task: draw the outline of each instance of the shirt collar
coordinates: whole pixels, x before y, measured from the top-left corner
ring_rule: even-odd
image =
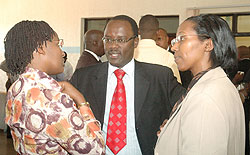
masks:
[[[98,56],[93,52],[87,49],[84,50],[94,56],[97,61],[100,61],[100,57]]]
[[[134,73],[135,66],[135,62],[133,58],[131,61],[121,68],[124,72],[125,71],[126,74],[124,75],[129,75],[127,76],[132,77]],[[109,63],[108,71],[108,75],[110,78],[113,73],[114,75],[114,71],[117,69],[119,69],[119,68],[114,66]]]
[[[156,45],[156,44],[155,40],[151,39],[142,39],[138,42],[140,43],[140,42],[144,44],[152,44]]]

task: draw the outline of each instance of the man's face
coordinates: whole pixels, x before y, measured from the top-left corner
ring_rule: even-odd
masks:
[[[157,31],[157,37],[156,44],[161,47],[165,49],[169,48],[168,47],[168,42],[169,38],[168,37],[164,31],[160,29],[160,30]]]
[[[117,43],[116,41],[110,42],[105,42],[104,40],[104,48],[106,56],[111,65],[121,68],[131,61],[133,57],[134,52],[134,48],[137,46],[138,42],[138,38],[134,39],[132,39],[127,42],[123,43]],[[129,22],[128,21],[120,20],[111,20],[107,25],[105,30],[104,33],[104,38],[107,38],[113,40],[119,39],[123,39],[127,40],[133,36],[134,36],[134,34],[131,26]]]

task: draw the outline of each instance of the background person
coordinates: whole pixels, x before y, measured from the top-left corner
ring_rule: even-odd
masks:
[[[8,90],[13,83],[15,82],[18,77],[18,75],[14,76],[11,75],[9,69],[7,67],[6,60],[5,60],[3,61],[2,61],[0,65],[0,69],[2,69],[5,73],[6,71],[6,74],[8,78],[5,84],[6,92],[7,95]],[[7,138],[12,138],[10,131],[10,129],[8,125],[7,127],[7,131],[6,129],[7,134]]]
[[[160,27],[157,31],[157,35],[156,44],[161,47],[168,51],[169,53],[169,46],[168,41],[169,43],[169,38],[167,34],[167,31],[165,29],[161,28]]]
[[[90,30],[86,32],[84,36],[84,46],[85,48],[83,52],[79,58],[78,63],[77,61],[76,69],[83,68],[81,67],[86,67],[97,63],[101,63],[101,57],[105,54],[104,51],[104,47],[102,39],[103,37],[103,32],[98,30]]]
[[[175,60],[180,71],[190,70],[194,76],[187,90],[186,94],[177,102],[172,111],[169,119],[161,131],[155,149],[155,154],[159,155],[166,154],[176,155],[180,154],[191,155],[197,154],[202,155],[210,154],[217,155],[225,154],[230,155],[243,155],[245,150],[245,133],[244,110],[237,90],[224,71],[230,72],[236,68],[237,58],[237,52],[235,42],[227,22],[223,19],[214,15],[201,15],[188,18],[180,25],[177,31],[177,36],[172,42],[172,49],[175,53]]]
[[[139,32],[141,39],[136,49],[135,50],[134,58],[138,61],[161,65],[166,66],[172,69],[173,72],[175,77],[176,77],[178,82],[181,83],[180,75],[175,62],[174,61],[174,57],[172,53],[168,52],[164,49],[156,45],[157,33],[159,26],[159,22],[155,16],[151,15],[145,15],[140,19],[139,24]]]
[[[171,53],[174,54],[174,53],[169,46],[168,41],[169,43],[169,38],[167,34],[167,31],[165,29],[161,28],[159,28],[157,32],[157,37],[156,44]],[[191,71],[187,70],[188,71],[179,71],[181,80],[181,83],[183,87],[187,88],[189,84],[192,79],[193,76],[192,75]]]

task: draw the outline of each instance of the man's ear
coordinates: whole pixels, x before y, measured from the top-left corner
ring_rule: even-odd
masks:
[[[134,40],[134,48],[136,48],[137,47],[139,42],[139,38],[137,36]]]
[[[205,51],[207,52],[211,52],[213,49],[214,48],[212,39],[210,38],[206,40],[205,43]]]

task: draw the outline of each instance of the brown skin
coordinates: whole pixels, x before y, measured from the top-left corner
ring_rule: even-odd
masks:
[[[84,37],[85,41],[85,48],[92,51],[97,55],[101,57],[102,56],[105,54],[104,49],[103,41],[102,40],[103,36],[103,32],[98,30],[90,30],[86,32]]]
[[[167,34],[164,30],[160,29],[157,31],[157,35],[156,44],[161,47],[165,49],[168,49],[168,44],[169,38]]]
[[[194,75],[211,67],[212,63],[210,58],[211,52],[213,48],[213,44],[211,39],[207,39],[203,41],[199,41],[196,31],[192,28],[195,26],[193,22],[189,21],[184,21],[179,27],[177,32],[177,36],[182,35],[186,35],[183,40],[177,43],[170,49],[175,52],[174,55],[176,64],[177,62],[178,68],[181,72],[182,71],[190,70],[192,73]],[[190,36],[187,35],[192,35]]]
[[[77,105],[81,103],[87,102],[86,101],[83,95],[72,85],[68,82],[64,81],[62,81],[58,83],[60,84],[62,88],[62,92],[68,94],[74,101]]]
[[[37,69],[51,75],[60,73],[64,71],[64,61],[63,56],[64,58],[64,52],[63,52],[58,44],[59,43],[59,39],[57,35],[55,35],[52,40],[53,41],[46,41],[46,46],[44,43],[42,47],[43,48],[38,48],[37,53],[35,50],[33,53],[33,58],[31,62],[28,66],[32,68]],[[58,83],[62,86],[62,92],[68,94],[75,102],[77,104],[81,103],[86,101],[82,94],[68,82],[62,82]]]
[[[133,57],[134,53],[134,48],[136,48],[138,44],[138,38],[136,38],[131,40],[126,43],[119,44],[115,43],[107,44],[104,43],[104,47],[105,53],[110,64],[119,68],[121,68],[131,61]],[[132,28],[129,22],[128,21],[120,20],[111,20],[107,25],[105,30],[104,33],[104,37],[113,39],[117,39],[121,38],[128,39],[134,35]]]

